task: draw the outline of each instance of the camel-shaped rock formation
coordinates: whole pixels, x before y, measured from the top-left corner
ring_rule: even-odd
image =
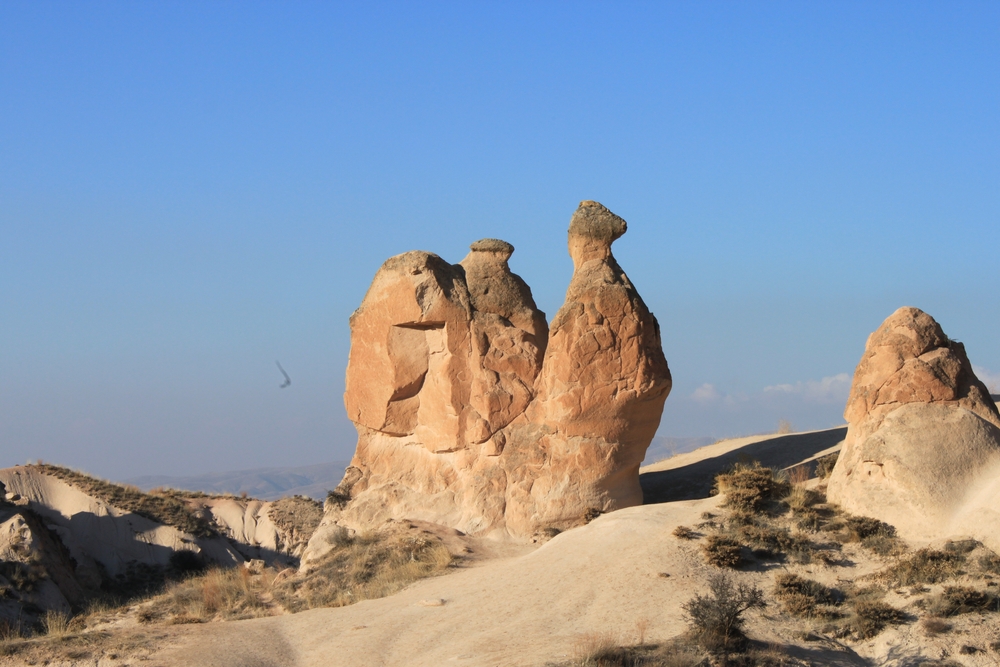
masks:
[[[931,316],[916,308],[904,307],[894,312],[868,339],[864,353],[856,370],[845,413],[849,425],[846,439],[828,485],[828,498],[852,513],[875,517],[894,525],[903,536],[912,539],[933,539],[959,533],[975,535],[994,546],[1000,541],[1000,509],[995,503],[1000,497],[1000,415],[987,389],[975,375],[962,343],[949,339]]]
[[[451,265],[433,253],[414,251],[391,258],[378,271],[359,309],[351,317],[351,349],[346,378],[345,405],[359,435],[356,452],[322,524],[307,549],[307,558],[320,556],[331,531],[341,526],[361,528],[392,519],[430,520],[473,534],[529,538],[542,529],[563,529],[586,522],[592,515],[642,503],[637,471],[658,425],[671,382],[656,321],[611,253],[611,244],[626,231],[626,222],[598,203],[585,200],[570,219],[569,246],[575,269],[564,304],[549,327],[524,281],[508,269],[513,246],[497,239],[478,240],[462,263]]]

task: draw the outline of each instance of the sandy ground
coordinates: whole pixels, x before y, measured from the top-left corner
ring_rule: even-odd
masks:
[[[419,581],[394,596],[349,606],[253,620],[186,626],[158,626],[142,664],[158,667],[285,667],[338,666],[409,667],[455,665],[512,667],[556,665],[578,657],[594,637],[608,637],[622,645],[670,640],[688,629],[681,605],[698,593],[705,593],[707,576],[716,570],[706,564],[698,540],[682,540],[671,534],[678,524],[698,529],[704,512],[718,514],[721,498],[709,495],[714,475],[735,462],[757,460],[769,466],[788,468],[838,449],[846,428],[807,433],[749,437],[722,442],[642,468],[641,479],[648,504],[603,515],[587,525],[561,534],[539,547],[472,538],[430,524],[419,527],[436,531],[454,553],[465,553],[461,566],[442,576]],[[746,631],[757,640],[783,646],[787,654],[812,665],[914,667],[945,657],[967,667],[983,667],[1000,663],[988,646],[1000,636],[1000,614],[964,615],[951,633],[929,638],[917,622],[921,594],[902,588],[888,593],[886,601],[912,616],[907,624],[887,629],[871,640],[847,644],[825,635],[818,624],[779,613],[774,605],[750,616]],[[733,575],[758,586],[770,595],[776,574],[788,570],[834,587],[887,566],[856,543],[844,545],[838,565],[763,562]],[[967,644],[979,648],[968,656],[960,649]]]
[[[681,540],[671,534],[677,525],[696,526],[704,511],[716,511],[719,499],[708,494],[714,475],[734,461],[756,459],[768,465],[790,466],[834,447],[843,437],[843,429],[784,436],[759,436],[723,442],[643,468],[643,488],[654,503],[606,514],[586,526],[563,533],[537,549],[480,543],[472,548],[481,556],[451,574],[422,581],[393,596],[337,609],[320,609],[295,615],[178,629],[149,665],[198,665],[208,667],[299,667],[327,665],[434,666],[446,664],[524,666],[564,661],[575,657],[591,635],[611,635],[624,644],[670,639],[686,630],[681,604],[703,590],[705,578],[712,568],[705,564],[697,542]],[[861,665],[856,655],[839,645],[808,648],[827,664]],[[678,495],[693,498],[666,503],[661,500]],[[765,577],[767,573],[748,573],[750,579]]]

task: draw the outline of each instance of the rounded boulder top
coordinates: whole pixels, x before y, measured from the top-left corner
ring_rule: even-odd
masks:
[[[514,246],[507,242],[499,239],[491,238],[485,238],[475,242],[470,245],[471,250],[477,252],[491,252],[504,254],[509,257],[514,251]]]
[[[569,228],[569,234],[583,236],[610,243],[623,235],[628,230],[626,221],[598,202],[584,199],[572,216]]]

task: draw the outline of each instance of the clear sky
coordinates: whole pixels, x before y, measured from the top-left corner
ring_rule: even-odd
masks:
[[[922,307],[965,345],[988,384],[1000,384],[1000,4],[993,2],[453,2],[160,2],[6,2],[0,3],[0,467],[39,458],[114,478],[308,463],[349,458],[355,439],[341,402],[351,314],[382,260],[404,251],[423,248],[457,263],[479,237],[502,237],[517,248],[511,262],[550,319],[561,304],[571,272],[564,233],[578,201],[595,198],[629,221],[629,233],[615,244],[615,255],[659,320],[675,383],[658,434],[677,437],[738,435],[773,430],[781,418],[801,429],[838,425],[852,372],[871,330],[900,305]],[[282,390],[278,359],[294,381]]]

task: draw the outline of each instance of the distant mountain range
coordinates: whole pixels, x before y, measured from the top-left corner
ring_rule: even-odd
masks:
[[[245,491],[249,496],[265,500],[274,500],[286,496],[300,495],[324,501],[328,491],[333,489],[339,484],[348,464],[346,460],[296,467],[273,467],[185,476],[150,475],[130,478],[123,481],[146,491],[160,486],[184,490],[224,494],[239,494]]]

